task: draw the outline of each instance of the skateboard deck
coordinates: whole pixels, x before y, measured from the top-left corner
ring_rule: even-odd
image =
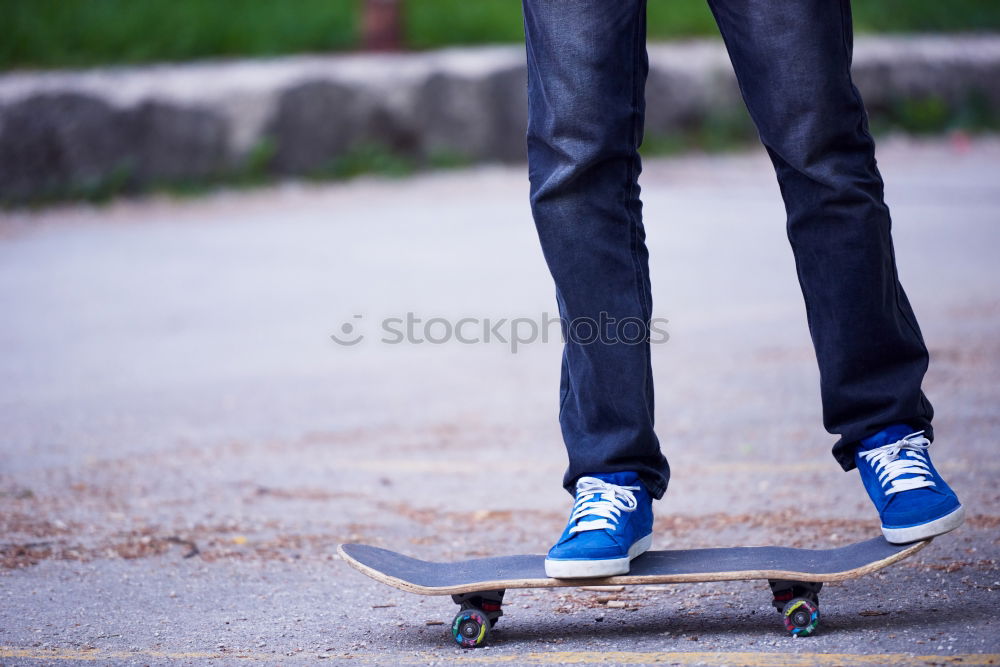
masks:
[[[882,536],[842,547],[829,549],[804,549],[776,546],[737,547],[649,551],[633,560],[628,574],[608,577],[579,579],[553,579],[544,575],[544,555],[521,555],[481,558],[451,562],[429,562],[377,547],[361,544],[341,544],[337,551],[347,563],[371,578],[404,591],[426,595],[450,595],[462,607],[452,626],[453,636],[460,645],[471,647],[485,643],[490,629],[502,613],[501,606],[504,591],[508,589],[681,583],[748,580],[769,580],[776,607],[782,612],[786,628],[792,635],[803,636],[813,633],[819,622],[818,594],[823,583],[836,582],[867,575],[913,555],[932,540],[927,540],[904,545],[889,544]]]

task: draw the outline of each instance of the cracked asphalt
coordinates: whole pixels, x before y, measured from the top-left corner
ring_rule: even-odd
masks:
[[[359,663],[634,663],[786,665],[1000,664],[1000,473],[996,445],[1000,417],[1000,188],[1000,139],[883,142],[879,155],[893,217],[899,271],[932,353],[925,389],[937,410],[934,458],[969,510],[967,524],[896,567],[823,589],[821,632],[807,640],[786,637],[762,582],[635,587],[609,593],[571,589],[511,591],[491,647],[464,653],[450,639],[451,600],[406,594],[371,581],[337,559],[336,544],[358,540],[434,560],[545,551],[562,527],[570,498],[559,488],[565,457],[556,423],[559,340],[522,340],[555,309],[553,289],[531,226],[525,167],[492,167],[326,185],[295,184],[181,200],[163,197],[1,214],[0,232],[0,664],[100,664]],[[656,507],[656,548],[778,543],[819,548],[876,536],[878,521],[855,473],[842,473],[828,452],[835,439],[821,428],[818,382],[776,184],[764,153],[648,159],[642,180],[656,317],[667,319],[668,341],[654,346],[658,431],[674,472],[671,487]],[[461,343],[447,327],[470,317]],[[395,342],[408,317],[413,335]]]

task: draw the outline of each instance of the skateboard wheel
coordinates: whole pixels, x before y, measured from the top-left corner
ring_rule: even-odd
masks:
[[[455,616],[452,627],[452,634],[456,642],[464,648],[475,648],[485,644],[489,636],[491,627],[489,619],[485,613],[477,609],[463,609]]]
[[[818,605],[809,599],[799,597],[786,602],[782,611],[783,621],[788,633],[794,637],[802,637],[811,635],[817,628],[820,616]]]

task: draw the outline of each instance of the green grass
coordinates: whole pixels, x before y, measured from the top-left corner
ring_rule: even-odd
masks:
[[[301,52],[339,50],[353,47],[356,41],[354,3],[345,0],[0,0],[0,16],[4,25],[4,36],[0,41],[0,68],[82,66],[109,63],[130,63],[186,60],[205,57],[260,56]]]
[[[27,67],[74,67],[100,64],[187,60],[210,57],[261,56],[295,53],[350,50],[356,47],[359,0],[0,0],[4,36],[0,41],[0,69]],[[405,44],[414,49],[473,44],[519,42],[524,38],[519,0],[409,0],[404,4]],[[858,32],[1000,31],[1000,2],[992,0],[854,0],[854,16]],[[651,39],[718,35],[705,0],[649,0],[649,35]]]
[[[471,44],[495,42],[517,42],[523,40],[523,28],[520,4],[517,0],[412,0],[406,7],[407,43],[414,48],[431,48],[459,44]],[[857,32],[898,32],[993,31],[1000,30],[1000,2],[988,0],[853,0],[853,13]],[[718,37],[716,24],[705,0],[649,0],[647,17],[649,38],[654,40],[700,36]]]

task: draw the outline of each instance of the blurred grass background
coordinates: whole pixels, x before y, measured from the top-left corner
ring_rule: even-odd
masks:
[[[0,0],[4,36],[0,43],[0,69],[39,67],[46,68],[187,60],[210,57],[267,56],[296,53],[352,50],[357,47],[360,0]],[[523,38],[519,0],[411,0],[403,5],[404,43],[410,49],[427,49],[455,45],[520,42]],[[854,0],[854,15],[857,32],[1000,31],[1000,2],[992,0]],[[649,39],[661,39],[718,35],[705,0],[649,0]]]

